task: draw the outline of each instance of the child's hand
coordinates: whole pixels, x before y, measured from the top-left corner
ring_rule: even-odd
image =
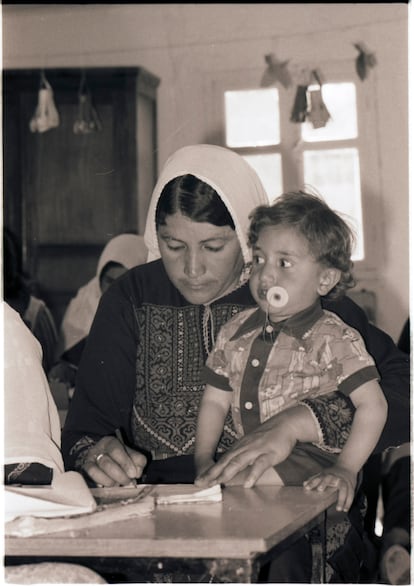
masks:
[[[338,466],[333,466],[308,479],[303,485],[306,490],[314,490],[323,491],[330,486],[338,489],[338,496],[336,510],[347,512],[352,504],[355,492],[356,483],[357,479],[357,475],[349,470]]]

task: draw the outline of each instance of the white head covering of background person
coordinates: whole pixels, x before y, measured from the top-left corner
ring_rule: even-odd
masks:
[[[250,266],[251,260],[251,251],[247,242],[247,236],[249,224],[249,215],[255,207],[269,203],[266,192],[257,174],[253,169],[241,156],[226,148],[207,144],[182,147],[169,157],[160,175],[153,192],[149,207],[144,235],[145,240],[148,250],[148,262],[160,258],[155,222],[156,207],[161,193],[165,185],[171,180],[181,175],[192,174],[215,189],[228,209],[234,221],[245,265]]]
[[[103,269],[108,263],[113,262],[123,265],[127,270],[146,262],[148,253],[142,236],[131,234],[121,234],[111,239],[104,248],[99,259],[97,266],[96,276],[85,285],[79,289],[77,295],[70,302],[64,315],[60,329],[59,356],[88,335],[102,294],[100,286],[100,277]]]

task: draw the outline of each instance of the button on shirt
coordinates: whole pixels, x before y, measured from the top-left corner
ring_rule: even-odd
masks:
[[[208,357],[203,373],[204,381],[225,391],[233,392],[232,403],[232,413],[236,429],[241,437],[272,416],[304,399],[312,398],[338,390],[347,395],[366,381],[379,378],[374,361],[367,351],[359,332],[344,323],[336,314],[322,309],[319,302],[289,319],[275,324],[269,324],[263,311],[259,308],[246,310],[238,314],[221,328],[215,347]]]

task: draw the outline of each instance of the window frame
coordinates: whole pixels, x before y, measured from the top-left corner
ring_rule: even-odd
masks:
[[[323,73],[323,81],[327,83],[354,82],[356,89],[358,138],[333,141],[301,142],[301,125],[290,122],[290,116],[295,96],[296,88],[304,72],[315,67],[304,64],[293,64],[290,68],[293,84],[286,89],[280,84],[275,84],[279,92],[280,126],[281,143],[275,146],[232,148],[237,153],[244,155],[262,152],[280,152],[282,159],[282,174],[284,190],[303,187],[303,151],[331,149],[352,146],[358,149],[359,157],[361,192],[362,217],[365,251],[365,259],[354,262],[354,273],[358,281],[375,278],[383,257],[384,250],[382,233],[384,224],[380,169],[380,160],[377,133],[376,82],[373,74],[362,82],[356,73],[354,60],[324,62],[318,66]],[[216,72],[207,93],[209,100],[207,111],[211,139],[208,141],[225,147],[225,106],[224,91],[261,89],[260,82],[264,68],[242,68],[237,70]]]

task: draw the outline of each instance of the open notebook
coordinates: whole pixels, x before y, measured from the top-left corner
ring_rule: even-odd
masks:
[[[222,501],[222,490],[220,485],[218,484],[208,488],[202,489],[192,484],[142,484],[135,488],[131,486],[104,488],[92,488],[91,491],[98,503],[111,503],[128,498],[134,494],[138,489],[153,497],[157,505],[195,503],[213,503]]]
[[[22,516],[46,517],[47,518],[81,514],[93,512],[97,507],[96,501],[82,476],[76,472],[71,471],[66,473],[55,474],[51,485],[19,486],[9,485],[4,488],[5,506],[5,521],[7,522]]]
[[[75,472],[67,472],[58,476],[49,487],[7,487],[5,503],[5,535],[13,537],[27,537],[64,531],[75,531],[151,514],[156,505],[195,503],[217,503],[223,499],[220,485],[201,490],[193,485],[144,485],[121,487],[89,489],[81,475]]]

